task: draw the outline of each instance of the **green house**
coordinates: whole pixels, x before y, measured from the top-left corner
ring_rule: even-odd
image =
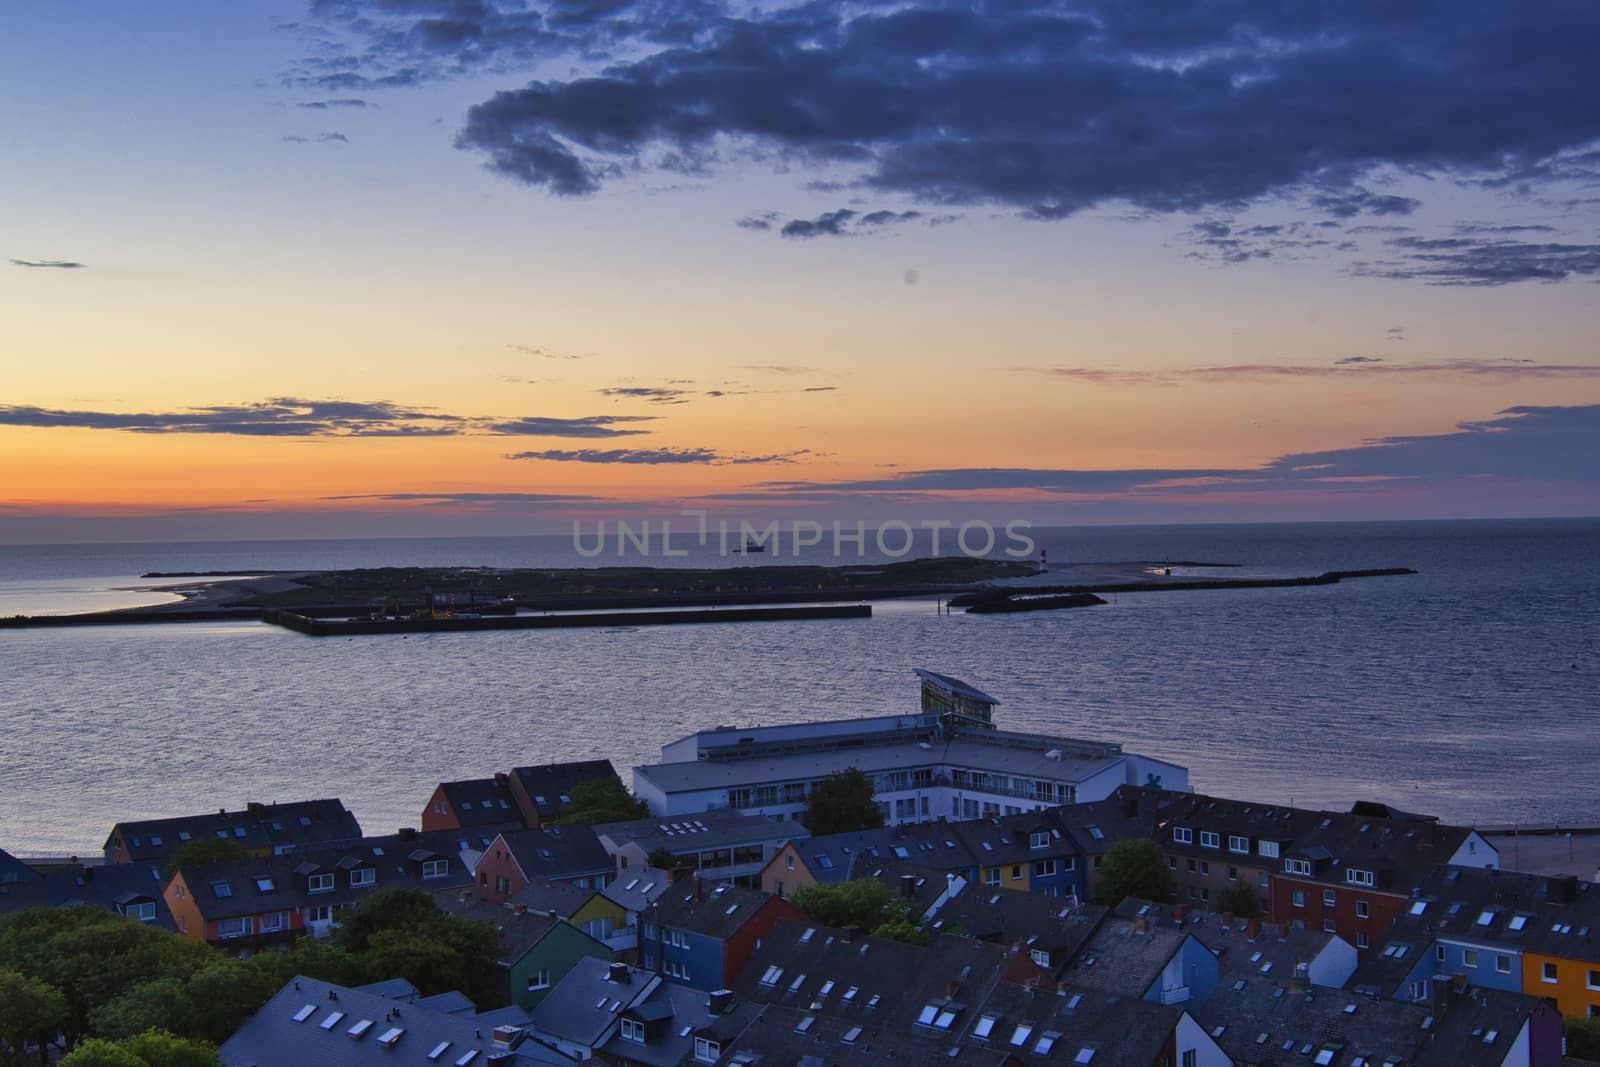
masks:
[[[442,905],[459,917],[491,923],[497,929],[500,939],[499,965],[505,972],[506,992],[509,1002],[530,1010],[583,958],[590,957],[609,962],[614,955],[606,945],[561,917],[518,907],[508,907],[473,901]]]

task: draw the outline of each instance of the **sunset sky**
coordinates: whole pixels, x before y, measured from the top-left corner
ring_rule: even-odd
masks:
[[[26,5],[9,10],[0,43],[0,200],[0,543],[225,537],[512,533],[562,529],[575,517],[669,515],[686,506],[750,518],[1025,517],[1039,524],[1600,514],[1600,49],[1600,7],[1587,2],[1291,5],[1244,2],[736,3],[719,0],[352,0],[235,4],[195,3]]]

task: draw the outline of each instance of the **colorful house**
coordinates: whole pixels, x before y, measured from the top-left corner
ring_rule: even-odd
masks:
[[[784,901],[752,889],[729,887],[707,890],[696,880],[674,887],[658,899],[642,924],[641,959],[643,966],[689,986],[709,992],[729,987],[755,950],[757,944],[779,920],[803,918],[802,914]]]
[[[599,889],[608,883],[613,871],[612,860],[591,827],[583,825],[502,832],[496,836],[478,860],[475,869],[478,899],[502,904],[521,892],[537,878],[572,883],[583,889]]]
[[[142,863],[164,866],[179,849],[194,841],[213,839],[230,841],[252,855],[285,855],[315,847],[326,847],[361,839],[360,825],[339,799],[331,798],[278,804],[248,803],[243,810],[171,818],[118,822],[104,843],[106,863]]]
[[[561,917],[538,912],[521,905],[510,907],[493,905],[471,899],[464,901],[448,894],[440,899],[441,909],[459,917],[488,923],[496,928],[500,941],[500,955],[497,962],[505,975],[505,993],[508,1001],[530,1011],[583,959],[599,960],[609,964],[614,956],[608,947]]]

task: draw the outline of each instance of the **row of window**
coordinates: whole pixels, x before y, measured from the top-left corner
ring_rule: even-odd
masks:
[[[1252,851],[1249,837],[1229,834],[1227,839],[1228,851],[1246,856]],[[1199,833],[1200,847],[1221,849],[1221,836],[1219,832],[1201,830]],[[1279,856],[1279,842],[1263,839],[1258,841],[1258,854],[1264,857],[1275,858]],[[1181,827],[1173,827],[1173,842],[1180,844],[1194,844],[1194,832],[1191,828]]]

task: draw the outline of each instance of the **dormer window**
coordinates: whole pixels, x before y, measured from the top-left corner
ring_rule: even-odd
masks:
[[[1230,835],[1228,847],[1231,852],[1249,855],[1250,849],[1249,838],[1244,836]]]
[[[1029,845],[1030,849],[1035,849],[1048,847],[1050,840],[1050,834],[1046,831],[1036,831],[1029,834]]]
[[[350,871],[350,886],[355,887],[367,886],[375,884],[376,868],[357,868]]]
[[[625,1040],[640,1044],[645,1044],[645,1027],[643,1022],[628,1018],[622,1018],[620,1022],[620,1035]]]
[[[1173,827],[1173,839],[1175,843],[1182,844],[1193,844],[1193,834],[1191,829],[1184,827]]]
[[[1285,873],[1309,876],[1312,872],[1312,866],[1310,860],[1288,858],[1284,860]]]
[[[335,875],[331,873],[319,873],[310,875],[308,879],[308,892],[313,893],[319,893],[331,891],[335,888]]]
[[[719,1042],[703,1037],[696,1037],[695,1042],[695,1058],[697,1062],[711,1064],[716,1062],[720,1057],[721,1050]]]
[[[1200,843],[1201,847],[1210,848],[1220,848],[1220,833],[1213,831],[1201,831],[1200,836]]]
[[[1375,876],[1373,872],[1349,867],[1346,871],[1346,882],[1351,884],[1371,887],[1375,885]]]
[[[446,876],[449,872],[449,865],[448,860],[443,859],[425,860],[422,866],[422,875],[424,879],[440,878]]]
[[[1050,956],[1048,950],[1039,949],[1035,948],[1030,950],[1030,959],[1039,966],[1048,968],[1050,965]]]

